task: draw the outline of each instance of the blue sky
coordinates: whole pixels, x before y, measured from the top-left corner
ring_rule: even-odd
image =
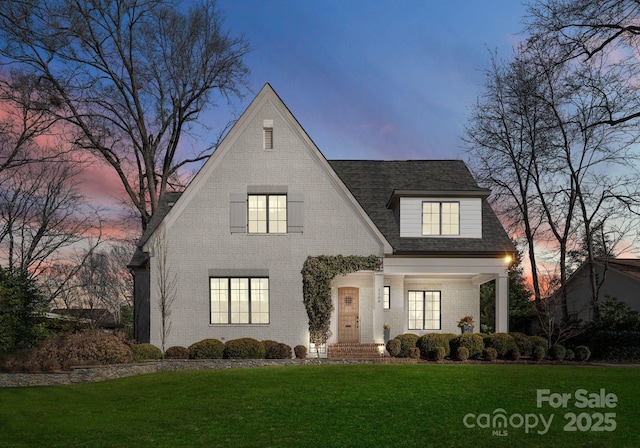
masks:
[[[243,34],[253,49],[245,60],[250,70],[250,92],[234,107],[239,114],[265,83],[269,82],[328,159],[466,159],[461,138],[470,107],[482,93],[484,78],[482,70],[488,67],[491,50],[506,57],[510,54],[512,45],[521,39],[525,9],[519,0],[465,0],[442,2],[423,0],[376,1],[354,0],[218,0],[218,8],[224,11],[226,28],[234,35]],[[229,111],[223,107],[216,114],[229,116]]]

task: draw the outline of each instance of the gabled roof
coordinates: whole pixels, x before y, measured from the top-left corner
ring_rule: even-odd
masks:
[[[640,282],[640,259],[618,258],[607,259],[609,260],[600,259],[596,259],[594,265],[605,266],[609,270],[616,271],[626,276],[631,277],[634,281]],[[588,269],[588,264],[586,261],[580,265],[567,281],[567,283],[577,281],[580,277],[581,272]]]
[[[395,254],[405,254],[477,256],[498,255],[515,252],[514,245],[485,199],[488,195],[488,190],[479,187],[463,161],[454,160],[363,161],[359,160],[335,160],[328,161],[392,246]],[[473,196],[482,198],[482,238],[400,238],[400,227],[391,205],[394,197],[399,194],[407,195],[456,196]]]

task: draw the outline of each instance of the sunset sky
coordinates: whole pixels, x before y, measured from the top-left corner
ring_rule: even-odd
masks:
[[[517,0],[456,0],[445,2],[418,0],[381,1],[349,0],[301,1],[297,0],[218,0],[218,7],[226,14],[226,25],[232,34],[243,33],[254,51],[245,59],[249,68],[251,92],[236,107],[239,114],[267,81],[271,84],[327,158],[368,159],[437,159],[466,158],[460,141],[469,108],[481,93],[484,80],[482,70],[488,67],[492,50],[505,57],[510,55],[512,45],[522,39],[522,19],[527,9]],[[223,108],[218,111],[220,120],[228,111]]]

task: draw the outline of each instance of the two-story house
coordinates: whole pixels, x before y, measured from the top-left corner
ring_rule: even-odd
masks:
[[[460,332],[457,323],[465,314],[479,318],[479,285],[496,279],[496,331],[507,331],[507,267],[515,248],[486,200],[490,192],[478,186],[462,160],[371,161],[367,160],[327,160],[271,87],[266,84],[183,193],[167,193],[143,237],[131,265],[135,278],[135,328],[137,341],[160,344],[161,323],[159,278],[175,279],[175,298],[171,304],[170,329],[166,345],[188,345],[208,337],[224,341],[244,337],[309,346],[308,317],[303,303],[301,270],[307,256],[332,255],[375,255],[384,261],[380,270],[354,273],[336,278],[333,283],[334,316],[331,321],[332,336],[329,343],[382,343],[384,324],[391,326],[391,337],[401,333]],[[168,261],[163,269],[159,263],[163,257]]]

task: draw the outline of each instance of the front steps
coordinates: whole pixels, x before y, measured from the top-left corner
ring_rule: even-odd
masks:
[[[385,356],[385,345],[383,344],[338,343],[336,344],[332,344],[328,346],[328,350],[327,357],[333,359],[377,359]]]

